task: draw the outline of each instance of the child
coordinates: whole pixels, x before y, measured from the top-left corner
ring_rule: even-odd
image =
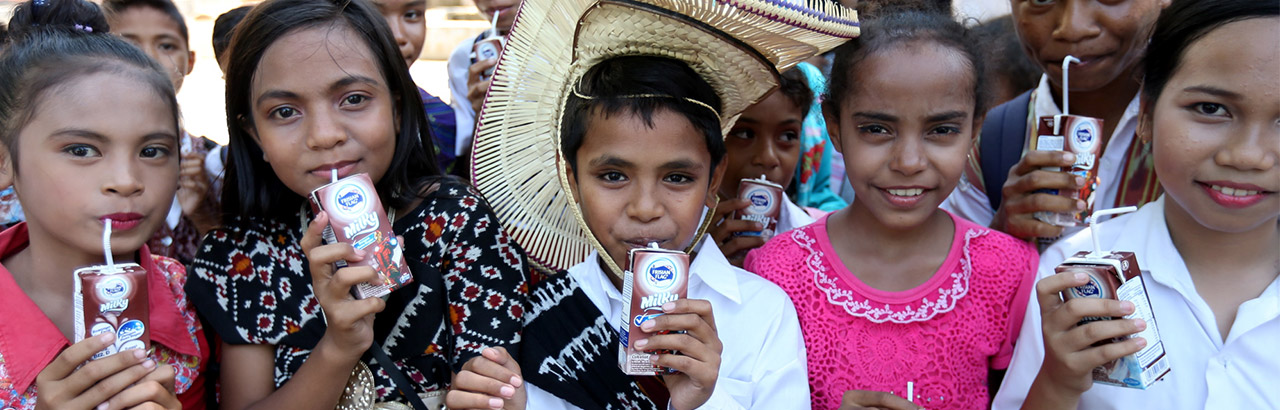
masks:
[[[624,3],[589,0],[530,0],[524,3],[519,22],[512,30],[476,142],[477,184],[490,195],[512,231],[543,268],[578,255],[563,271],[541,281],[533,292],[519,359],[491,349],[476,366],[464,368],[447,402],[450,408],[592,409],[623,408],[808,409],[804,380],[805,352],[792,304],[776,286],[730,264],[703,232],[726,169],[723,135],[732,119],[777,86],[777,67],[786,68],[857,35],[856,22],[838,6],[812,1],[813,8],[795,11],[792,5],[757,4],[751,8],[717,1],[678,2],[683,8],[676,13],[664,2]],[[630,250],[655,244],[667,250],[693,251],[686,296],[661,306],[662,315],[622,318],[632,300],[625,295],[623,277]],[[632,357],[674,370],[662,376],[629,376],[619,368],[619,346],[624,342],[650,353]],[[632,286],[674,278],[651,270]],[[583,230],[563,234],[566,223]],[[560,111],[562,118],[535,114]],[[627,330],[638,323],[645,333]]]
[[[739,182],[744,179],[757,179],[763,176],[787,190],[791,189],[800,155],[800,141],[802,125],[813,98],[804,74],[795,68],[782,73],[779,87],[746,110],[730,130],[725,139],[727,169],[724,182],[719,189],[720,202],[713,217],[712,237],[731,263],[739,268],[747,252],[764,244],[767,238],[753,235],[733,236],[739,232],[758,232],[765,228],[760,223],[734,218],[734,213],[751,205],[750,201],[739,198]],[[780,233],[811,223],[813,219],[804,209],[792,202],[788,195],[784,195],[775,232]]]
[[[865,23],[861,38],[837,49],[829,92],[823,107],[833,144],[844,156],[848,177],[858,196],[848,207],[774,239],[746,256],[745,268],[780,285],[796,304],[809,355],[809,376],[813,406],[821,409],[869,407],[951,409],[986,407],[989,373],[1007,367],[1038,257],[1026,243],[937,209],[959,180],[974,132],[980,127],[983,97],[981,60],[964,27],[943,14],[899,11]]]
[[[267,0],[251,10],[232,36],[227,77],[227,113],[230,135],[223,227],[211,232],[202,243],[188,287],[198,308],[223,340],[221,397],[224,408],[329,408],[375,402],[434,403],[451,384],[451,374],[487,346],[514,348],[518,341],[525,298],[524,254],[506,237],[485,202],[465,184],[443,178],[422,144],[428,131],[420,99],[385,21],[368,1]],[[352,299],[350,286],[374,279],[375,273],[368,267],[333,268],[334,262],[359,260],[367,256],[346,244],[321,245],[321,233],[329,220],[326,213],[312,214],[306,196],[329,181],[333,172],[340,178],[365,172],[372,179],[395,232],[403,238],[404,258],[414,281],[383,298]]]
[[[793,201],[804,209],[813,208],[819,212],[810,211],[812,215],[828,213],[846,207],[847,203],[838,192],[839,184],[843,179],[843,163],[835,157],[821,110],[821,96],[825,94],[827,79],[822,68],[808,62],[804,62],[795,66],[804,76],[813,97],[802,124],[801,143],[801,155],[792,189],[795,194]],[[829,70],[828,59],[820,55],[811,59]],[[840,177],[832,177],[837,170]]]
[[[425,22],[426,0],[373,0],[390,27],[396,43],[407,65],[412,66],[420,56],[424,44],[426,32]],[[455,146],[456,123],[453,109],[439,98],[428,93],[419,86],[418,91],[423,103],[431,130],[431,136],[435,146],[435,153],[440,170],[447,171],[452,167],[456,157]]]
[[[974,146],[964,181],[943,207],[961,217],[1021,238],[1045,238],[1046,242],[1077,231],[1082,227],[1065,228],[1036,220],[1035,211],[1064,212],[1085,209],[1085,201],[1037,191],[1046,189],[1077,190],[1086,182],[1067,173],[1046,171],[1041,168],[1071,166],[1075,155],[1058,151],[1028,151],[1030,140],[1037,135],[1037,118],[1062,114],[1062,60],[1069,54],[1082,61],[1069,68],[1071,114],[1103,119],[1099,142],[1103,146],[1097,162],[1098,188],[1094,209],[1141,204],[1154,200],[1160,189],[1151,167],[1149,147],[1134,142],[1139,86],[1135,69],[1140,60],[1152,26],[1166,0],[1129,0],[1111,3],[1092,0],[1059,0],[1050,2],[1020,1],[1012,7],[1012,16],[1024,49],[1045,73],[1037,88],[991,110],[983,136]]]
[[[193,260],[200,238],[217,224],[217,201],[210,189],[211,181],[220,175],[205,173],[206,156],[218,158],[217,144],[203,137],[193,137],[184,130],[182,137],[180,187],[164,224],[148,244],[154,252],[177,259],[188,265]],[[180,91],[186,75],[190,75],[195,63],[195,53],[189,49],[189,35],[185,21],[171,0],[104,0],[103,7],[112,31],[140,48],[167,71],[176,91]]]
[[[85,21],[59,19],[73,0],[42,0],[35,11],[31,1],[18,6],[40,16],[5,52],[0,67],[0,127],[2,134],[0,186],[16,188],[28,220],[0,233],[0,296],[6,301],[5,314],[0,317],[0,409],[129,408],[142,405],[204,409],[204,386],[202,374],[209,358],[199,320],[188,306],[182,287],[187,273],[178,261],[152,254],[144,243],[161,224],[178,183],[178,108],[170,81],[147,56],[125,42],[102,32],[87,33]],[[116,261],[133,261],[146,268],[151,351],[127,350],[87,363],[91,356],[114,343],[112,336],[89,338],[74,344],[73,303],[74,269],[103,263],[103,219],[112,218],[111,248]]]
[[[1280,398],[1274,382],[1280,359],[1275,353],[1280,334],[1280,253],[1280,134],[1275,123],[1280,116],[1280,77],[1274,75],[1280,56],[1273,39],[1280,37],[1280,3],[1245,0],[1175,0],[1160,16],[1148,46],[1138,136],[1151,143],[1165,195],[1132,214],[1122,216],[1059,242],[1047,250],[1040,264],[1040,281],[1028,308],[1024,329],[1044,329],[1021,334],[1010,370],[995,401],[995,408],[1075,409],[1161,408],[1273,408]],[[1092,383],[1091,369],[1155,342],[1136,337],[1120,342],[1105,342],[1155,325],[1138,319],[1101,321],[1075,326],[1084,316],[1121,316],[1133,312],[1134,304],[1112,300],[1073,299],[1063,304],[1058,293],[1086,282],[1068,273],[1053,274],[1056,266],[1077,251],[1092,249],[1094,240],[1104,249],[1135,252],[1170,372],[1145,390]]]
[[[455,115],[456,125],[455,155],[469,163],[471,144],[481,106],[486,96],[492,79],[482,77],[485,71],[495,68],[497,60],[478,60],[473,52],[475,44],[481,40],[494,34],[487,30],[473,38],[467,39],[460,43],[451,54],[447,64],[447,70],[449,74],[449,85],[452,97],[451,104]],[[499,17],[496,23],[497,35],[505,37],[511,29],[518,10],[524,0],[474,0],[480,15],[491,22],[495,14]],[[459,175],[468,174],[470,169],[455,170]]]
[[[1024,91],[1035,88],[1044,72],[1025,53],[1019,40],[1011,16],[1005,15],[985,22],[973,28],[974,36],[983,51],[986,84],[989,88],[987,106],[993,107],[1015,98]]]

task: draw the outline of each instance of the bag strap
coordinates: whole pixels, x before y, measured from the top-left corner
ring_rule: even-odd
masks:
[[[415,410],[429,410],[427,406],[416,393],[408,379],[395,365],[393,361],[389,358],[380,344],[374,341],[370,347],[370,351],[381,368],[388,374],[395,386],[394,390],[402,395]]]
[[[992,109],[987,116],[980,134],[979,157],[984,188],[993,210],[998,210],[1002,201],[1002,188],[1008,177],[1009,170],[1021,159],[1027,131],[1027,115],[1030,110],[1029,104],[1032,89],[1011,100]]]

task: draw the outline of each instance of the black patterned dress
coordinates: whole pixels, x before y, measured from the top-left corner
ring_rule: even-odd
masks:
[[[393,221],[393,230],[405,238],[405,259],[414,277],[413,283],[390,294],[385,310],[375,315],[375,338],[420,394],[447,388],[452,373],[486,347],[503,346],[516,355],[528,293],[524,252],[503,232],[490,208],[470,186],[456,182],[445,182],[438,190],[427,196],[415,210]],[[212,231],[203,239],[186,288],[189,298],[227,344],[266,344],[275,346],[275,385],[279,387],[292,377],[324,334],[325,324],[311,286],[309,267],[299,243],[305,228],[303,217],[288,221],[241,220],[233,226]],[[396,399],[389,377],[367,352],[363,360],[373,371],[380,400]]]

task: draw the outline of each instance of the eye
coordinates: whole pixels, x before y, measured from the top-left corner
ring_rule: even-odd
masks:
[[[370,97],[360,94],[352,94],[343,98],[342,105],[349,106],[356,106],[368,101]]]
[[[83,144],[74,144],[63,148],[63,152],[67,153],[75,157],[88,157],[99,156],[101,155],[95,147]]]
[[[859,129],[863,132],[869,134],[889,134],[890,132],[887,128],[881,125],[875,124],[860,126]]]
[[[1046,6],[1054,4],[1056,0],[1029,0],[1030,3],[1035,6]]]
[[[781,141],[788,142],[796,141],[800,139],[799,133],[795,131],[785,131],[778,136]]]
[[[680,184],[685,184],[693,182],[694,178],[684,174],[670,174],[664,178],[664,181],[671,183]]]
[[[1225,116],[1229,118],[1230,114],[1224,105],[1215,103],[1202,102],[1200,103],[1191,104],[1190,108],[1195,112],[1202,115],[1213,116]]]
[[[607,182],[621,182],[626,180],[626,177],[622,173],[614,171],[608,171],[599,175],[599,179],[603,180]]]
[[[294,117],[300,114],[297,110],[291,107],[286,106],[273,109],[268,116],[283,120],[286,120]]]
[[[143,158],[158,158],[168,156],[171,152],[169,148],[161,146],[149,146],[142,149],[139,155]]]
[[[178,48],[176,44],[166,42],[162,42],[157,46],[161,51],[170,52],[177,50]]]
[[[754,132],[749,129],[737,129],[735,130],[731,130],[729,134],[731,136],[740,139],[750,139],[754,138]]]
[[[409,10],[404,15],[404,19],[411,21],[414,21],[422,18],[423,14],[420,10]]]

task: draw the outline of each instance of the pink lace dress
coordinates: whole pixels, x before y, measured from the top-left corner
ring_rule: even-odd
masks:
[[[916,288],[900,292],[885,292],[866,285],[847,269],[833,249],[827,231],[827,218],[777,237],[747,256],[744,267],[781,286],[795,303],[806,345],[813,409],[837,409],[846,390],[870,390],[890,392],[906,398],[909,390],[915,403],[929,409],[984,409],[988,407],[987,370],[1007,368],[1034,280],[1038,257],[1032,247],[1007,235],[953,216],[957,232],[945,261],[932,278]]]

